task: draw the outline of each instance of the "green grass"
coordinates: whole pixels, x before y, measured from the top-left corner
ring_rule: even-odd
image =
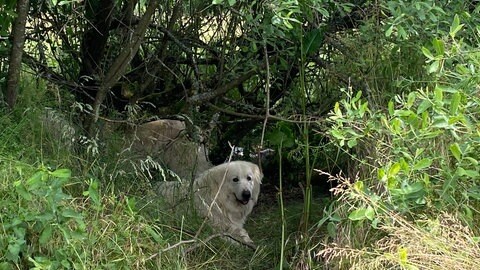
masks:
[[[218,234],[207,226],[202,232],[195,243],[185,243],[169,250],[168,252],[186,252],[186,262],[189,269],[278,269],[281,258],[280,253],[282,244],[281,237],[281,210],[278,202],[273,194],[261,194],[258,205],[254,209],[245,227],[257,246],[255,251],[238,244],[218,237],[210,241],[210,236]],[[203,219],[197,216],[186,207],[179,206],[174,209],[162,209],[162,203],[158,197],[145,202],[141,212],[158,221],[167,230],[177,235],[167,243],[171,246],[190,240],[200,227]],[[299,200],[288,200],[285,204],[286,230],[287,240],[285,244],[286,255],[283,262],[287,269],[294,269],[299,260],[304,259],[300,247],[302,241],[298,233],[298,227],[302,216],[303,202]],[[312,208],[312,220],[320,220],[325,202],[319,198],[315,198]],[[319,230],[305,241],[320,241],[324,230]]]
[[[130,162],[123,157],[99,147],[99,151],[106,151],[104,155],[95,156],[66,146],[67,142],[52,135],[41,121],[42,109],[31,108],[10,113],[0,117],[0,122],[3,128],[0,132],[0,204],[1,208],[0,253],[0,269],[66,269],[70,268],[83,269],[275,269],[279,266],[282,243],[285,247],[284,266],[294,268],[311,256],[299,249],[299,244],[304,240],[297,233],[303,207],[302,199],[285,201],[286,233],[286,243],[281,242],[281,211],[275,194],[262,194],[260,202],[247,221],[246,228],[258,247],[256,251],[218,237],[210,239],[216,233],[207,225],[197,239],[193,237],[203,220],[188,211],[172,211],[162,206],[162,202],[149,188],[149,183],[124,166]],[[320,220],[322,204],[318,201],[312,205],[313,220]],[[310,237],[310,241],[319,241],[318,237]]]

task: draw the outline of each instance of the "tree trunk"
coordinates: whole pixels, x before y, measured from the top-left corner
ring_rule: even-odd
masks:
[[[17,18],[15,19],[12,31],[13,40],[12,44],[7,81],[6,97],[7,103],[10,109],[13,109],[16,103],[18,91],[18,87],[20,75],[22,59],[23,49],[25,41],[25,28],[27,16],[29,8],[29,0],[18,0],[16,8],[17,14]]]
[[[134,32],[131,41],[125,47],[115,60],[109,69],[108,73],[105,76],[96,95],[93,107],[93,117],[87,127],[89,135],[93,135],[94,125],[98,120],[100,112],[100,108],[105,98],[107,93],[118,81],[124,74],[128,65],[137,52],[143,40],[146,31],[151,21],[152,16],[159,3],[158,0],[151,0],[142,18]]]
[[[84,87],[84,91],[76,92],[78,102],[79,101],[88,104],[92,104],[98,88],[98,84],[97,75],[102,74],[101,65],[104,58],[106,47],[110,34],[110,29],[113,18],[115,14],[115,0],[89,0],[85,2],[85,16],[88,22],[89,27],[83,35],[80,48],[81,56],[81,65],[79,75],[79,81]]]

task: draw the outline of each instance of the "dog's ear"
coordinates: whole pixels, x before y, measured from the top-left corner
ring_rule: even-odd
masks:
[[[260,187],[263,176],[263,175],[259,168],[256,164],[252,164],[253,177],[254,183],[252,194],[253,200],[256,204],[260,193]]]
[[[224,181],[224,177],[226,182],[227,180],[228,182],[228,173],[226,174],[227,169],[227,164],[223,164],[210,168],[206,173],[207,177],[209,180],[210,184],[215,183],[214,185],[217,187],[221,185],[222,181]]]
[[[252,165],[253,169],[254,179],[256,183],[261,184],[262,184],[263,173],[260,170],[259,166],[255,164]]]

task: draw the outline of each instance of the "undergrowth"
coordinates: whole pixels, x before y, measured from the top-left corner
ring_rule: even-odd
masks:
[[[259,247],[255,251],[219,237],[207,226],[198,237],[194,237],[203,220],[189,210],[169,209],[162,206],[162,200],[155,195],[147,178],[156,177],[155,166],[133,169],[134,163],[121,153],[117,145],[110,146],[108,142],[83,140],[66,114],[37,106],[26,109],[20,105],[17,110],[0,117],[0,123],[3,128],[0,132],[0,224],[0,269],[275,269],[282,260],[286,268],[293,268],[305,259],[298,244],[315,239],[301,239],[296,232],[301,219],[303,203],[289,200],[284,208],[286,222],[285,241],[280,240],[280,214],[276,197],[263,198],[245,226]],[[316,219],[320,218],[320,204],[313,203],[312,216]],[[121,140],[113,136],[113,145]],[[285,254],[281,255],[282,246]]]
[[[479,115],[478,74],[474,71],[480,68],[480,60],[476,47],[460,36],[464,35],[459,15],[454,17],[448,33],[444,37],[436,38],[421,48],[426,60],[425,67],[432,79],[416,90],[411,92],[397,95],[385,105],[373,104],[360,91],[354,94],[353,89],[345,89],[346,98],[337,103],[330,116],[331,128],[328,133],[332,139],[356,164],[349,177],[340,175],[330,177],[342,184],[335,189],[337,199],[327,211],[322,223],[328,227],[329,240],[317,253],[331,269],[477,269],[480,261],[480,254],[478,250],[479,220],[479,148],[480,136],[478,122]],[[479,37],[475,29],[465,29],[472,37]]]

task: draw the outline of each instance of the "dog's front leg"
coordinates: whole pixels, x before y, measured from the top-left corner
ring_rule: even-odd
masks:
[[[244,228],[232,227],[231,230],[232,231],[234,236],[239,238],[239,240],[246,245],[254,249],[256,249],[256,247],[253,241],[249,236],[247,232]]]

